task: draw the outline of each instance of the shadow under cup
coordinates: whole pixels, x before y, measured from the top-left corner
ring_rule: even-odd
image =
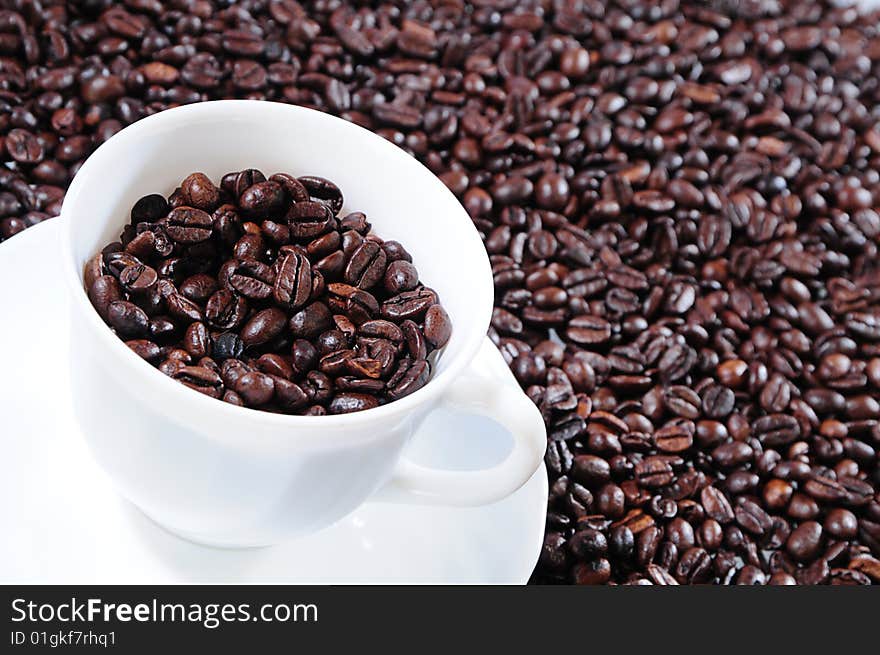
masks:
[[[65,273],[72,286],[72,371],[76,413],[94,454],[125,495],[160,523],[198,541],[228,543],[223,534],[249,533],[242,546],[270,543],[283,535],[312,531],[350,512],[390,476],[400,452],[415,428],[479,349],[489,324],[494,293],[489,262],[477,231],[459,202],[433,174],[393,144],[351,123],[308,109],[260,101],[216,101],[172,109],[135,123],[110,139],[89,158],[73,182],[63,204]],[[362,210],[380,238],[400,241],[412,255],[423,283],[436,290],[453,323],[453,333],[427,385],[412,395],[379,408],[345,416],[311,417],[284,416],[235,407],[200,395],[165,377],[131,352],[99,318],[86,297],[82,279],[84,263],[106,244],[117,239],[136,200],[149,193],[169,195],[185,176],[199,170],[217,183],[226,172],[253,167],[269,175],[276,172],[327,177],[340,187],[346,201],[340,214]],[[268,517],[283,511],[290,519],[272,527]],[[300,449],[310,450],[308,459],[299,458]]]

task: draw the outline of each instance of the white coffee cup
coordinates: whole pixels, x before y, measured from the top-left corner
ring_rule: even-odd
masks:
[[[94,456],[124,496],[165,528],[195,542],[229,547],[267,545],[297,534],[313,532],[343,517],[380,489],[382,498],[466,506],[491,503],[509,495],[526,482],[541,463],[545,447],[545,429],[538,410],[509,380],[510,375],[499,353],[486,338],[494,292],[489,261],[473,223],[456,199],[432,173],[396,146],[358,126],[317,111],[269,102],[228,100],[202,103],[168,110],[135,123],[107,141],[86,161],[71,184],[62,208],[64,266],[71,297],[71,370],[76,414]],[[136,199],[148,193],[170,193],[187,174],[200,170],[216,181],[226,172],[250,167],[269,173],[315,174],[334,180],[346,195],[343,211],[364,211],[380,237],[399,240],[412,254],[422,280],[437,291],[453,322],[453,334],[426,386],[399,401],[350,415],[311,417],[279,415],[231,405],[201,395],[168,378],[130,351],[99,318],[82,287],[85,261],[118,236]],[[483,414],[502,424],[514,438],[507,459],[488,469],[458,472],[428,468],[406,459],[404,448],[425,417],[439,406]]]

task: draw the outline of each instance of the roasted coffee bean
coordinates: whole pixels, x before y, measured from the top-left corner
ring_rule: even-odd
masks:
[[[427,359],[452,337],[452,323],[434,291],[420,285],[410,255],[397,241],[385,242],[371,233],[365,214],[353,213],[338,222],[335,216],[343,202],[341,190],[324,178],[275,174],[268,180],[256,168],[225,174],[218,188],[201,172],[188,176],[168,199],[156,194],[142,197],[131,210],[131,220],[119,239],[87,261],[82,276],[95,309],[137,355],[187,386],[231,404],[282,413],[306,415],[340,414],[373,408],[410,395],[428,383],[432,368]],[[588,489],[570,493],[571,507],[582,513],[594,502]],[[571,392],[554,401],[561,412],[576,409],[577,401]],[[542,369],[528,375],[544,383],[547,368],[540,359]],[[289,226],[271,219],[289,218]]]
[[[601,318],[587,315],[573,317],[569,322],[565,334],[572,341],[578,344],[585,345],[598,345],[607,342],[611,335],[611,327],[608,321]]]
[[[409,262],[405,260],[396,260],[390,262],[385,271],[383,281],[384,288],[387,293],[391,295],[395,295],[405,291],[409,291],[415,289],[418,284],[419,276],[414,266]]]
[[[446,345],[452,333],[452,323],[450,318],[441,305],[437,304],[431,306],[425,314],[424,325],[424,335],[428,342],[436,348],[441,348]]]
[[[252,406],[252,407],[264,405],[271,401],[275,392],[275,386],[273,378],[263,373],[255,371],[251,371],[243,374],[236,380],[233,386],[235,391],[242,399],[246,406]]]
[[[363,289],[370,289],[380,282],[385,275],[387,259],[386,254],[379,244],[373,241],[364,241],[351,255],[345,269],[344,278],[347,283]]]
[[[185,178],[181,183],[180,187],[184,202],[191,207],[209,212],[214,210],[219,203],[219,190],[204,173],[193,173]]]
[[[232,290],[220,289],[211,295],[206,304],[205,311],[206,321],[210,327],[220,330],[232,330],[241,326],[246,318],[248,311],[248,304],[244,297],[236,295]]]
[[[240,358],[244,351],[244,344],[239,335],[233,332],[224,332],[215,338],[213,344],[213,355],[214,359],[221,361],[229,358],[234,359]]]
[[[324,235],[333,229],[335,221],[333,214],[327,206],[319,202],[307,201],[292,204],[286,215],[291,236],[297,239],[312,239]]]
[[[296,179],[305,187],[311,197],[326,203],[334,215],[340,211],[343,205],[343,195],[339,188],[332,182],[324,178],[316,176],[302,176]]]
[[[88,297],[98,313],[107,322],[109,315],[109,307],[113,302],[122,300],[122,289],[117,279],[111,275],[102,275],[95,279],[88,290]],[[117,308],[116,313],[120,312]]]
[[[285,197],[283,187],[276,181],[264,181],[253,184],[247,188],[239,196],[239,205],[246,216],[255,219],[275,216],[284,209]]]
[[[722,525],[726,524],[734,520],[735,516],[734,512],[726,496],[721,491],[714,487],[710,486],[705,486],[701,493],[701,503],[707,515]]]
[[[734,513],[736,522],[743,530],[758,537],[764,536],[772,527],[772,521],[769,515],[757,504],[749,500],[741,499],[734,509]]]
[[[293,315],[290,319],[289,324],[289,328],[293,336],[299,338],[304,338],[311,339],[330,327],[332,323],[332,316],[327,306],[324,302],[318,301],[312,303]]]
[[[390,298],[382,303],[380,308],[381,314],[385,319],[393,321],[401,321],[407,319],[415,319],[423,317],[428,308],[437,303],[436,295],[426,287],[415,290],[402,292]]]
[[[423,360],[409,360],[403,359],[394,373],[389,379],[387,383],[387,392],[389,397],[396,400],[412,393],[422,387],[427,383],[430,373],[430,367],[427,361]]]
[[[693,426],[692,422],[689,429],[684,425],[677,423],[672,423],[657,430],[654,434],[654,444],[657,450],[664,453],[679,453],[688,450],[693,444]]]
[[[307,256],[300,252],[289,252],[279,259],[273,289],[273,297],[279,305],[295,310],[305,305],[308,301],[312,293],[312,275],[311,264]]]
[[[230,261],[223,265],[219,273],[219,279],[226,287],[250,300],[264,300],[273,294],[273,287],[276,275],[270,266],[251,258],[244,258]]]
[[[822,526],[815,521],[805,521],[792,531],[786,543],[786,550],[796,561],[807,563],[813,561],[820,552],[823,538],[823,533]]]
[[[114,300],[108,304],[106,311],[108,323],[123,337],[141,337],[148,335],[149,321],[146,313],[139,307],[133,303],[122,300]]]
[[[246,348],[262,346],[270,342],[280,335],[284,329],[287,321],[286,313],[277,308],[271,307],[256,313],[242,326],[240,336]]]
[[[199,209],[185,206],[173,209],[168,215],[168,220],[166,231],[169,237],[176,243],[187,245],[204,242],[211,238],[213,231],[213,220],[209,214]]]
[[[670,484],[674,481],[674,475],[672,467],[668,461],[659,457],[650,457],[638,463],[635,467],[635,473],[636,479],[640,485],[648,489],[654,489],[661,488]]]
[[[132,224],[143,223],[141,222],[154,223],[165,217],[168,213],[169,209],[169,205],[165,198],[160,194],[150,194],[139,199],[133,206],[131,210],[130,216]]]

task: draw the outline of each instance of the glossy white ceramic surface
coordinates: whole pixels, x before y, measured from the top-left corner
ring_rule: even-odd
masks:
[[[433,174],[392,144],[366,130],[326,114],[287,105],[253,101],[217,101],[176,108],[139,121],[107,141],[86,162],[71,185],[62,207],[62,263],[70,301],[72,389],[77,417],[94,456],[124,496],[165,527],[199,543],[229,546],[265,545],[322,528],[348,514],[388,481],[382,497],[399,501],[472,505],[495,502],[521,487],[541,464],[546,435],[539,412],[515,384],[503,361],[485,337],[493,302],[493,287],[488,259],[473,224],[457,200]],[[322,175],[335,181],[345,193],[345,211],[364,211],[380,236],[401,241],[412,254],[424,281],[437,290],[453,322],[453,335],[428,386],[401,400],[363,413],[329,417],[295,417],[271,414],[221,403],[184,388],[135,356],[97,317],[82,288],[82,267],[89,257],[117,237],[135,200],[146,193],[170,193],[183,177],[198,169],[217,181],[224,172],[250,167],[272,172]],[[400,459],[406,444],[428,414],[441,406],[485,414],[504,424],[514,439],[509,457],[484,471],[445,472]]]

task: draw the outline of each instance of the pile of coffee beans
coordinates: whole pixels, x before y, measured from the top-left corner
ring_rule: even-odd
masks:
[[[546,541],[533,581],[577,583],[880,583],[880,279],[877,250],[880,233],[880,14],[864,15],[824,0],[519,0],[363,2],[85,0],[78,2],[12,2],[0,16],[0,120],[9,169],[0,178],[0,239],[54,212],[69,178],[92,148],[129,122],[169,106],[212,98],[247,97],[296,103],[328,111],[375,130],[417,157],[440,176],[470,212],[492,258],[497,294],[491,336],[546,419],[549,435],[547,464],[551,479]]]
[[[361,211],[338,217],[344,198],[337,185],[322,177],[275,174],[267,178],[255,168],[226,174],[218,187],[203,173],[189,174],[168,199],[156,193],[138,199],[119,241],[109,244],[87,263],[83,276],[90,300],[101,317],[135,353],[187,387],[232,404],[281,413],[307,415],[341,414],[370,409],[404,397],[425,386],[430,376],[429,356],[448,342],[453,327],[435,292],[421,284],[411,256],[400,243],[377,238]]]

